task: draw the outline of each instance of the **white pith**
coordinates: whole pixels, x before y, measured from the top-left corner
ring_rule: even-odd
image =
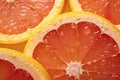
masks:
[[[74,76],[75,78],[79,78],[83,71],[81,67],[82,67],[82,64],[79,62],[71,62],[67,64],[66,73],[66,74],[70,76]]]
[[[53,8],[51,10],[47,16],[45,17],[44,18],[42,22],[39,23],[41,24],[38,24],[35,28],[31,28],[27,29],[28,30],[24,32],[19,34],[5,35],[7,34],[0,33],[0,43],[7,44],[14,44],[26,41],[30,38],[32,33],[36,32],[35,29],[38,28],[39,28],[39,27],[42,23],[47,21],[56,16],[58,16],[61,11],[63,7],[64,0],[55,0]],[[16,2],[17,0],[5,0],[6,3],[11,4],[12,3],[16,4]],[[24,2],[26,1],[24,0],[18,0],[18,2],[20,1],[21,2],[22,1],[22,3],[26,5],[26,3],[23,3]],[[1,1],[3,2],[4,0],[0,0]],[[27,0],[29,1],[31,0]]]
[[[101,29],[102,33],[108,34],[109,35],[115,40],[118,45],[119,49],[120,47],[120,40],[119,42],[120,38],[120,34],[117,29],[116,29],[114,25],[113,25],[105,19],[101,17],[91,13],[87,12],[82,12],[82,14],[77,12],[74,12],[74,16],[73,14],[72,11],[71,13],[67,13],[62,15],[63,16],[60,16],[52,21],[51,21],[52,23],[49,22],[42,26],[41,30],[38,30],[35,35],[35,36],[32,37],[27,44],[24,51],[27,55],[32,56],[33,54],[34,49],[37,45],[39,42],[43,42],[43,39],[46,34],[50,31],[55,29],[57,30],[61,24],[71,23],[72,22],[76,23],[76,24],[80,22],[85,22],[83,21],[88,22],[90,22],[95,24]],[[67,15],[69,16],[66,16]]]
[[[5,60],[8,61],[14,65],[16,69],[21,69],[26,70],[29,74],[30,72],[30,74],[33,78],[35,80],[44,80],[44,78],[42,76],[41,77],[39,72],[35,67],[35,65],[32,65],[25,60],[20,57],[16,56],[18,55],[13,54],[12,56],[7,53],[1,52],[0,53],[0,58],[1,60]]]

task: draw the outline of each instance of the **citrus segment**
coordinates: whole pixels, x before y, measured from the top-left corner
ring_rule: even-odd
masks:
[[[46,48],[46,45],[44,43],[41,43],[36,47],[36,50],[35,49],[34,56],[33,56],[36,60],[41,61],[41,63],[43,63],[44,66],[47,68],[49,68],[49,69],[54,69],[54,68],[56,69],[59,69],[60,68],[62,69],[62,67],[60,66],[62,64],[64,69],[65,63],[61,61],[61,59],[57,55],[52,54],[54,52],[49,47]],[[42,59],[40,58],[40,55],[41,57],[44,57],[44,59]],[[45,58],[45,56],[50,56],[48,58]],[[41,54],[37,54],[38,52],[42,53],[42,55]],[[51,61],[49,61],[49,59],[52,59],[52,62]],[[54,65],[56,65],[56,68],[55,67]],[[60,63],[58,64],[58,62]],[[58,65],[56,65],[57,63]],[[55,64],[53,65],[53,64]],[[50,51],[51,50],[51,51]],[[54,57],[54,58],[53,58]],[[48,63],[49,63],[49,64]]]
[[[96,25],[92,23],[85,22],[81,22],[77,24],[78,29],[77,27],[78,33],[77,31],[78,36],[77,43],[78,41],[77,52],[77,56],[76,54],[77,59],[81,61],[85,56],[91,49],[94,45],[98,39],[100,35],[101,32],[97,25]]]
[[[25,41],[30,35],[30,34],[35,31],[31,31],[44,21],[48,20],[54,17],[60,13],[62,9],[64,1],[65,0],[44,0],[46,1],[40,0],[24,0],[26,1],[21,0],[17,1],[18,0],[1,0],[0,3],[1,6],[0,11],[0,31],[1,39],[0,37],[1,43],[14,43]],[[13,38],[10,38],[11,37]],[[7,40],[9,41],[6,41]]]
[[[87,12],[80,12],[82,13],[74,12],[70,12],[72,13],[67,13],[60,16],[43,25],[45,27],[43,27],[30,39],[25,48],[25,53],[30,56],[31,56],[44,66],[52,78],[54,80],[92,80],[98,80],[102,78],[103,80],[107,79],[111,80],[120,79],[119,70],[117,70],[120,66],[118,61],[120,60],[119,56],[120,44],[119,39],[120,41],[120,34],[118,30],[114,27],[115,26],[105,19],[97,15]],[[114,76],[114,73],[118,75],[114,77],[109,77],[109,75]]]
[[[12,75],[15,70],[15,66],[12,66],[14,65],[4,60],[0,60],[0,71],[1,71],[0,75],[0,79],[3,80],[7,80],[11,73]],[[9,74],[8,75],[8,73],[9,73]]]
[[[0,79],[3,80],[51,80],[49,76],[42,66],[33,59],[24,55],[21,55],[23,54],[12,50],[1,48],[0,49],[0,71],[1,71],[0,75]]]
[[[89,61],[89,63],[84,65],[84,66],[81,67],[84,69],[89,71],[87,72],[91,71],[89,72],[97,72],[109,74],[110,73],[111,74],[115,74],[113,73],[118,74],[119,74],[120,70],[119,71],[120,66],[120,62],[119,61],[120,55],[118,54],[114,55],[113,55],[109,57],[103,58],[105,59],[97,60],[95,61],[90,63]],[[108,77],[109,77],[109,76],[108,75]],[[120,79],[120,76],[119,77]]]
[[[86,63],[90,61],[99,60],[109,57],[113,55],[115,55],[119,52],[119,48],[117,44],[112,38],[105,34],[104,34],[100,35],[100,36],[93,47],[91,49],[89,53],[88,51],[88,53],[82,62],[82,63]],[[93,54],[94,52],[94,56]]]
[[[120,1],[118,0],[113,0],[115,1],[111,0],[101,0],[103,1],[99,0],[85,0],[87,1],[83,0],[70,0],[71,8],[75,11],[81,11],[82,8],[83,11],[87,11],[95,13],[100,15],[111,21],[113,23],[117,25],[119,25],[120,23],[120,15],[119,17],[120,9],[119,11],[120,5]],[[75,6],[78,5],[80,6]]]
[[[96,80],[102,79],[103,80],[107,79],[112,80],[119,80],[120,78],[120,73],[119,75],[120,71],[119,69],[120,67],[120,60],[119,62],[120,58],[120,56],[118,53],[116,56],[112,56],[101,60],[96,61],[98,62],[93,62],[90,64],[85,65],[82,67],[88,71],[84,71],[83,74],[87,79],[87,80],[91,79]]]
[[[32,76],[27,72],[26,71],[21,69],[17,69],[8,79],[9,80],[17,80],[15,79],[20,80],[33,80]]]
[[[102,79],[103,80],[107,79],[112,80],[119,80],[120,78],[119,77],[120,75],[119,74],[115,75],[117,74],[112,74],[102,73],[90,72],[87,72],[83,73],[84,75],[85,76],[87,77],[84,79],[80,79],[83,80],[91,80],[89,79],[97,80]],[[83,76],[82,78],[84,78]]]
[[[0,75],[0,79],[3,80],[17,80],[15,79],[22,80],[33,80],[33,79],[30,74],[22,69],[15,69],[15,66],[11,63],[5,60],[0,60],[0,65],[1,63],[0,68],[1,73],[2,72]]]
[[[57,80],[58,79],[59,80],[61,77],[61,80],[64,79],[65,80],[67,78],[68,80],[68,76],[67,75],[63,75],[66,73],[64,69],[47,69],[48,72],[51,77],[53,78],[53,77]]]
[[[54,0],[50,0],[49,2],[49,0],[43,1],[39,0],[35,1],[31,0],[22,1],[22,0],[17,1],[15,0],[11,1],[11,2],[6,0],[2,0],[0,3],[1,7],[2,6],[0,10],[0,16],[1,14],[0,18],[1,16],[0,20],[1,24],[0,25],[0,32],[6,34],[18,34],[24,32],[29,28],[32,28],[38,25],[38,23],[40,23],[45,16],[47,16],[50,11],[53,7],[55,1]]]

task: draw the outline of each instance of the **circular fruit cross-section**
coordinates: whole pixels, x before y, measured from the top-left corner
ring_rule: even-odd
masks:
[[[31,58],[24,55],[23,54],[12,50],[0,48],[0,71],[1,71],[0,75],[0,79],[3,80],[51,80],[49,76],[45,70],[41,65]]]
[[[107,20],[102,17],[99,16],[92,13],[86,12],[73,12],[69,13],[66,13],[47,23],[43,25],[44,27],[37,32],[28,42],[25,48],[25,53],[30,56],[37,60],[37,61],[43,65],[48,72],[52,78],[54,80],[103,80],[107,80],[105,79],[112,80],[119,80],[120,78],[120,53],[119,55],[120,49],[120,34],[118,30],[114,27],[114,25]]]
[[[31,34],[33,29],[37,27],[38,27],[38,25],[45,21],[50,19],[59,14],[60,13],[63,6],[64,0],[44,0],[46,1],[42,0],[1,0],[0,3],[1,7],[0,5],[0,43],[10,43],[8,44],[12,43],[16,43],[24,41],[28,39],[28,38]]]
[[[71,9],[74,11],[88,11],[93,13],[98,14],[104,17],[109,20],[113,23],[118,26],[119,29],[120,27],[120,14],[119,16],[120,10],[119,11],[120,5],[120,0],[69,0]]]

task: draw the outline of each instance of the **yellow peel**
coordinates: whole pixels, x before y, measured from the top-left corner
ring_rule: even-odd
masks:
[[[0,33],[0,43],[5,44],[14,44],[23,42],[29,39],[32,33],[37,31],[34,30],[37,30],[35,28],[40,27],[39,26],[40,25],[44,22],[45,22],[58,15],[59,15],[62,10],[64,4],[64,0],[55,0],[55,3],[52,9],[49,13],[43,20],[41,20],[43,21],[38,24],[38,26],[37,26],[34,28],[30,29],[28,29],[28,30],[24,32],[19,34],[9,35],[4,34]],[[13,0],[9,0],[7,1],[11,1]]]
[[[41,65],[36,61],[34,59],[22,54],[22,53],[12,50],[3,48],[0,48],[0,59],[9,61],[10,62],[15,65],[16,68],[20,68],[25,70],[29,73],[30,73],[34,80],[51,80],[48,74],[45,70],[42,65]]]
[[[68,12],[70,13],[65,13],[55,18],[54,18],[51,20],[43,24],[42,24],[40,28],[36,30],[36,33],[34,33],[27,43],[24,50],[24,53],[30,56],[34,55],[33,54],[34,49],[40,41],[41,43],[42,41],[44,36],[50,31],[54,29],[57,29],[60,25],[71,22],[75,22],[76,23],[84,21],[89,22],[91,22],[97,25],[101,30],[103,32],[107,34],[113,38],[117,43],[120,49],[120,33],[118,29],[116,28],[115,27],[113,24],[104,18],[95,14],[88,12]]]
[[[70,7],[72,11],[76,12],[80,12],[83,11],[83,10],[81,6],[81,5],[78,0],[69,0]],[[120,31],[120,24],[114,26],[118,26],[117,27]]]

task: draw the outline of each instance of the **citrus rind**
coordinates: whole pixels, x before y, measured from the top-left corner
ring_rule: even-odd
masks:
[[[84,10],[82,8],[81,5],[78,0],[69,0],[70,7],[72,11],[76,12],[80,12]],[[114,26],[117,27],[119,30],[120,32],[120,24]]]
[[[64,2],[64,0],[55,0],[55,2],[52,9],[51,10],[47,16],[43,18],[45,19],[41,20],[43,21],[41,22],[34,28],[30,28],[26,31],[22,33],[18,34],[9,35],[1,33],[0,34],[0,43],[7,44],[14,44],[18,43],[23,42],[29,39],[32,33],[36,32],[35,29],[35,28],[40,27],[40,25],[44,22],[45,22],[54,17],[58,15],[59,15],[62,10]]]
[[[77,12],[82,11],[84,10],[81,8],[80,2],[79,4],[78,0],[69,0],[70,7],[72,11],[79,11]]]
[[[68,12],[70,13],[65,13],[51,20],[50,21],[52,22],[47,22],[41,26],[41,28],[37,30],[35,34],[32,35],[32,36],[27,43],[24,49],[24,53],[32,57],[33,53],[34,50],[38,43],[43,41],[44,36],[50,31],[53,30],[58,29],[60,25],[67,23],[72,22],[76,23],[84,21],[86,22],[90,22],[95,24],[100,28],[102,33],[108,34],[110,36],[115,40],[119,47],[120,49],[120,33],[118,29],[116,28],[115,27],[111,22],[100,16],[93,13],[87,12]]]
[[[8,61],[12,63],[12,65],[13,63],[15,67],[18,68],[26,70],[29,74],[30,73],[34,80],[51,80],[48,74],[42,66],[43,65],[39,65],[41,64],[37,63],[36,59],[35,61],[34,59],[22,54],[22,53],[12,50],[3,48],[0,48],[0,59]]]

